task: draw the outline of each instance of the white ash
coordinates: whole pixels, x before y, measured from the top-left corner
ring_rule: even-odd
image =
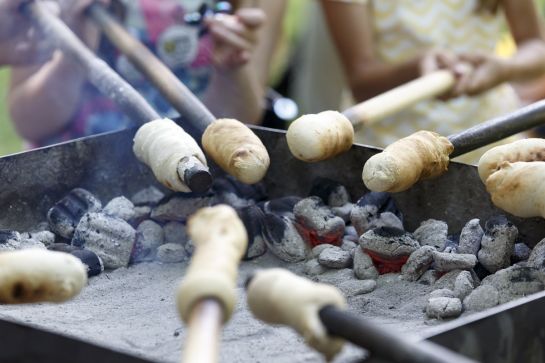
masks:
[[[329,242],[335,244],[339,244],[344,234],[345,226],[344,220],[334,215],[330,208],[324,205],[322,201],[319,197],[308,197],[295,204],[293,211],[296,221],[306,230],[310,230],[314,232],[318,241],[326,243],[325,239]],[[310,243],[313,241],[307,241]]]
[[[319,282],[328,284],[338,286],[343,282],[354,278],[354,273],[352,269],[347,268],[343,269],[329,269],[323,273],[314,277]]]
[[[348,280],[343,282],[342,282],[337,286],[346,297],[351,297],[359,295],[366,294],[371,292],[375,289],[377,284],[375,280]]]
[[[339,207],[331,207],[332,212],[338,217],[340,217],[346,223],[350,221],[350,218],[352,210],[355,204],[349,203]]]
[[[481,248],[478,253],[478,259],[482,266],[488,271],[493,273],[510,265],[510,260],[515,241],[518,235],[518,229],[503,216],[497,216],[488,220],[485,225],[485,232],[481,241]]]
[[[20,242],[22,237],[20,233],[16,231],[6,230],[0,230],[0,245],[3,244],[7,243],[11,241],[16,243]]]
[[[103,208],[102,212],[108,215],[120,218],[126,221],[129,221],[134,218],[135,215],[134,204],[129,200],[123,196],[121,196],[113,199]]]
[[[535,268],[529,267],[512,266],[501,270],[493,274],[488,276],[482,280],[481,285],[492,285],[498,290],[499,296],[499,304],[503,303],[541,291],[545,288],[545,273]]]
[[[168,222],[163,226],[163,230],[165,243],[175,243],[183,245],[186,243],[189,238],[186,231],[186,227],[183,223],[177,222]]]
[[[382,227],[365,232],[360,238],[360,246],[365,249],[379,254],[387,258],[395,258],[404,256],[408,256],[413,252],[420,247],[418,241],[413,238],[412,234],[396,228]]]
[[[29,234],[29,238],[40,242],[44,244],[46,247],[51,245],[55,243],[55,238],[56,240],[55,234],[49,231],[45,230],[37,232],[30,232]]]
[[[353,208],[350,219],[352,224],[356,228],[357,232],[360,236],[375,225],[403,229],[402,216],[389,193],[374,192],[370,192],[361,197]],[[391,214],[395,215],[397,218],[391,218]],[[384,219],[381,215],[385,214]],[[383,219],[380,223],[377,221]]]
[[[98,255],[104,263],[105,268],[110,269],[114,269],[127,266],[129,262],[132,250],[135,242],[136,232],[133,227],[123,220],[100,213],[86,213],[80,221],[77,227],[72,240],[72,244],[76,246],[84,246]]]
[[[443,289],[438,289],[434,290],[429,294],[429,298],[445,297],[448,298],[458,298],[454,291],[451,290],[446,288],[441,288]]]
[[[151,186],[141,190],[132,196],[131,199],[132,203],[136,206],[142,206],[144,205],[149,206],[153,206],[158,204],[166,195],[157,188],[153,186]]]
[[[535,245],[531,252],[527,261],[527,266],[536,268],[545,271],[545,239],[543,239]]]
[[[459,298],[437,297],[435,298],[430,298],[426,307],[426,312],[427,316],[431,318],[444,319],[457,317],[461,314],[462,310],[462,303]]]
[[[434,268],[435,269],[442,272],[446,272],[454,270],[468,270],[473,268],[477,263],[477,257],[472,254],[463,254],[449,253],[433,251],[432,256],[433,256]]]
[[[313,258],[318,258],[318,257],[322,251],[326,249],[334,246],[335,245],[327,244],[321,244],[317,245],[310,250],[310,252],[309,256],[310,256]]]
[[[463,270],[454,270],[444,274],[435,282],[433,286],[435,289],[446,288],[451,289],[449,290],[454,290],[455,284],[456,279],[458,276],[462,271]]]
[[[353,259],[353,267],[354,275],[359,279],[364,280],[371,279],[375,279],[379,277],[379,273],[372,261],[371,257],[367,254],[360,248],[356,248],[355,253]]]
[[[209,197],[180,197],[176,196],[173,197],[165,203],[160,205],[152,209],[151,215],[151,219],[161,222],[177,221],[182,222],[186,221],[188,217],[195,213],[198,209],[210,206],[213,200]]]
[[[17,249],[27,249],[31,248],[46,249],[46,248],[45,244],[38,240],[30,238],[25,238],[20,241]]]
[[[350,252],[344,250],[339,247],[335,246],[330,247],[325,249],[319,254],[318,258],[318,262],[324,266],[330,268],[336,269],[340,269],[344,268],[351,267],[352,263],[352,257]]]
[[[515,243],[513,250],[512,257],[511,255],[512,261],[513,262],[519,262],[528,260],[532,251],[525,243]]]
[[[466,271],[462,271],[456,278],[454,284],[454,293],[456,297],[462,300],[472,292],[475,287],[473,279],[470,272]]]
[[[319,263],[317,259],[315,258],[305,262],[304,269],[304,273],[310,276],[315,276],[323,273],[328,270],[328,268]]]
[[[183,245],[175,243],[167,243],[158,247],[156,252],[157,256],[157,260],[164,263],[175,263],[184,261],[187,257],[186,251]]]
[[[490,285],[481,285],[472,291],[463,301],[464,309],[469,312],[476,312],[485,310],[495,306],[499,304],[499,292],[494,286]]]
[[[472,254],[477,255],[481,245],[481,241],[485,231],[481,227],[479,219],[472,219],[464,226],[460,234],[458,249],[458,253],[467,254]]]
[[[352,240],[353,241],[357,243],[359,240],[359,236],[354,226],[350,225],[349,225],[345,227],[344,237],[343,238]]]
[[[390,212],[381,213],[379,218],[374,219],[369,223],[368,228],[373,229],[383,227],[388,227],[392,228],[403,229],[403,224],[401,220],[394,214]]]
[[[407,261],[402,267],[401,272],[404,279],[410,281],[416,281],[426,272],[433,262],[433,253],[435,250],[435,248],[431,246],[423,246],[413,252],[409,257]]]
[[[147,206],[136,206],[134,209],[134,214],[133,218],[128,221],[130,224],[135,226],[139,224],[144,220],[149,219],[151,214],[151,207]]]
[[[441,272],[431,269],[430,269],[423,273],[423,274],[418,281],[420,284],[427,285],[433,285],[441,276]]]
[[[338,185],[337,187],[332,190],[328,197],[327,201],[324,201],[331,207],[340,207],[347,204],[351,202],[351,198],[346,188],[347,187],[341,186],[343,185]]]
[[[355,242],[351,240],[344,238],[346,239],[343,239],[341,246],[340,246],[342,250],[350,252],[351,256],[353,257],[355,253],[355,251],[358,246],[359,245]]]
[[[316,178],[313,182],[309,195],[318,197],[326,204],[331,207],[339,207],[351,202],[351,198],[345,186],[333,180],[326,178]]]
[[[447,242],[448,236],[448,225],[443,221],[433,219],[429,219],[421,223],[419,227],[415,230],[413,234],[415,238],[419,241],[421,245],[429,245],[435,247],[439,251],[443,251]]]
[[[158,247],[165,243],[165,234],[162,227],[152,220],[145,220],[139,224],[136,230],[136,255],[133,256],[133,262],[149,261],[155,258]]]

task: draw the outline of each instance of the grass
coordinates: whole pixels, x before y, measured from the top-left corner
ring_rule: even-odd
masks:
[[[13,129],[12,124],[9,118],[9,115],[6,103],[7,90],[9,79],[9,72],[5,69],[0,71],[0,156],[17,152],[22,150],[22,142]]]

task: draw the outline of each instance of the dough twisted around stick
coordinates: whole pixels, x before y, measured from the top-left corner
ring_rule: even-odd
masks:
[[[525,218],[532,217],[545,217],[545,162],[541,161],[531,162],[516,162],[512,163],[505,161],[499,165],[498,170],[490,175],[486,181],[486,188],[489,193],[494,204],[498,207],[516,216]]]
[[[307,279],[298,276],[284,269],[277,268],[258,271],[252,279],[248,287],[247,293],[248,305],[255,317],[267,323],[287,325],[292,327],[303,336],[307,344],[324,354],[327,359],[331,359],[342,349],[343,340],[329,336],[326,328],[322,323],[319,317],[319,312],[323,307],[331,305],[341,308],[346,306],[345,299],[338,289],[330,285],[315,283]]]
[[[202,139],[203,147],[208,155],[225,171],[244,183],[249,184],[253,184],[262,180],[266,173],[270,164],[270,159],[267,150],[259,138],[245,125],[239,121],[232,119],[219,119],[209,125],[203,134]]]
[[[348,119],[341,113],[334,111],[325,111],[320,113],[304,115],[291,123],[286,135],[288,146],[293,156],[300,160],[308,162],[315,162],[328,159],[349,150],[353,143],[354,135],[354,130],[352,125]]]
[[[85,267],[79,259],[67,253],[50,251],[39,249],[28,249],[16,251],[0,253],[0,303],[7,304],[35,303],[40,302],[62,302],[72,298],[78,294],[87,283],[87,272]]]
[[[481,180],[485,183],[490,175],[497,171],[504,162],[512,162],[523,161],[527,162],[536,161],[545,161],[545,139],[535,138],[530,138],[528,139],[518,140],[514,142],[492,148],[482,155],[478,164],[478,170]]]
[[[238,265],[246,250],[248,239],[245,228],[234,209],[226,205],[220,205],[201,209],[188,220],[188,232],[196,248],[186,274],[178,289],[177,300],[178,310],[184,322],[188,322],[193,308],[199,301],[209,298],[215,299],[222,305],[224,314],[224,321],[228,321],[234,309],[236,298],[236,282]]]
[[[419,131],[409,136],[401,139],[386,147],[382,152],[371,157],[366,163],[363,169],[362,178],[368,189],[377,192],[400,192],[408,189],[420,180],[436,177],[442,174],[448,169],[449,154],[455,149],[448,139],[434,132],[426,131]]]
[[[168,119],[159,119],[147,123],[140,127],[134,138],[133,150],[137,158],[151,168],[157,180],[170,189],[175,191],[186,192],[191,192],[190,188],[182,181],[178,173],[178,166],[181,160],[192,156],[195,157],[205,165],[207,165],[206,158],[195,140],[173,121]]]

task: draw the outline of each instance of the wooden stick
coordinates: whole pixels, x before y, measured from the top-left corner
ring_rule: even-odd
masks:
[[[354,126],[358,125],[369,126],[387,117],[413,105],[423,100],[429,99],[440,95],[451,89],[455,83],[455,76],[449,71],[445,70],[441,70],[423,76],[412,81],[392,89],[375,97],[346,109],[343,113],[351,122]]]
[[[218,361],[219,351],[219,343],[221,339],[221,329],[223,325],[223,308],[217,300],[209,299],[200,301],[192,310],[188,325],[188,334],[186,340],[186,347],[183,352],[182,362],[187,363],[214,363]]]
[[[44,34],[53,41],[56,47],[83,67],[90,82],[104,94],[116,102],[119,107],[133,120],[141,125],[150,121],[162,118],[134,88],[125,81],[102,60],[95,55],[59,18],[49,12],[49,10],[37,1],[32,1],[23,6],[23,12],[28,15]],[[197,192],[209,189],[212,179],[208,167],[198,160],[188,160],[185,162],[191,162],[191,166],[180,168],[185,171],[180,177],[187,186],[193,186]]]

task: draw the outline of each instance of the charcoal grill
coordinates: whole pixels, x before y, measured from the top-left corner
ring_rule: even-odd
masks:
[[[53,203],[75,187],[84,187],[106,201],[120,195],[130,195],[149,185],[159,186],[148,169],[137,161],[132,153],[132,139],[135,129],[100,135],[0,158],[0,180],[2,187],[0,191],[0,228],[27,230],[44,221],[47,211]],[[463,317],[430,330],[426,338],[473,358],[487,362],[541,362],[545,356],[545,325],[540,323],[545,317],[545,293],[540,293],[467,317]],[[475,167],[451,162],[448,173],[435,180],[421,182],[411,190],[392,195],[406,217],[405,224],[408,230],[413,230],[424,220],[431,218],[445,220],[453,231],[460,230],[469,219],[478,218],[485,220],[501,212],[492,205]],[[284,132],[257,127],[252,128],[263,141],[271,157],[271,166],[264,182],[271,198],[289,195],[307,196],[312,180],[318,177],[327,177],[345,184],[352,196],[360,196],[367,191],[361,180],[361,169],[365,161],[380,150],[355,144],[349,152],[330,160],[312,164],[304,163],[292,157],[286,144]],[[140,358],[31,326],[0,320],[0,339],[3,343],[0,352],[0,362],[151,362]],[[539,218],[525,219],[509,216],[519,229],[520,240],[532,246],[545,237],[545,221]],[[212,166],[214,174],[220,173],[219,169]]]

